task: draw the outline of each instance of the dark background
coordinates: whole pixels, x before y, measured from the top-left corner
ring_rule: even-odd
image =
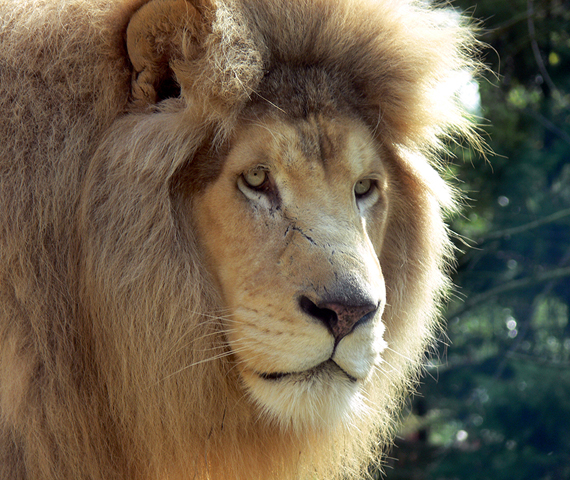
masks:
[[[385,469],[387,480],[570,480],[570,2],[558,0],[457,0],[452,5],[482,23],[479,38],[489,46],[483,50],[484,61],[496,75],[488,74],[479,80],[481,121],[487,142],[495,153],[486,160],[473,152],[457,148],[457,158],[450,172],[470,200],[462,215],[451,220],[452,229],[459,235],[455,242],[462,251],[454,281],[457,286],[454,298],[446,313],[448,331],[439,343],[439,356],[434,358],[402,429]]]

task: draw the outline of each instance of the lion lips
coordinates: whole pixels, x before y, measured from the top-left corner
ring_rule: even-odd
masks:
[[[270,381],[278,381],[287,378],[300,382],[315,379],[324,369],[335,368],[345,375],[350,381],[355,382],[365,379],[374,366],[382,362],[381,355],[387,345],[383,338],[384,327],[383,323],[379,322],[373,329],[359,329],[350,336],[341,339],[342,348],[336,348],[329,359],[320,363],[313,367],[301,371],[279,372],[256,372],[260,378]]]
[[[348,379],[354,382],[358,382],[358,379],[352,376],[341,368],[331,358],[313,368],[302,372],[291,372],[283,373],[279,372],[271,373],[257,373],[262,378],[271,381],[278,381],[287,378],[294,378],[299,381],[311,379],[313,376],[318,375],[321,370],[329,366],[336,366],[340,371],[346,375]]]

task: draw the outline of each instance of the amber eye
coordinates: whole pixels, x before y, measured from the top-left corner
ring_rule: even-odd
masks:
[[[243,178],[246,184],[253,189],[258,188],[264,184],[267,179],[268,175],[266,171],[260,168],[256,168],[249,171],[247,173],[243,174]]]
[[[354,190],[356,196],[359,197],[365,196],[368,192],[369,193],[372,188],[373,184],[373,180],[371,179],[362,179],[355,183]]]

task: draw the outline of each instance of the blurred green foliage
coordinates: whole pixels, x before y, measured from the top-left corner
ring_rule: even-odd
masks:
[[[460,253],[455,282],[458,290],[448,310],[447,337],[442,339],[438,364],[430,367],[386,469],[387,479],[430,480],[570,480],[570,21],[570,3],[562,0],[457,0],[454,5],[482,23],[480,37],[489,47],[484,50],[485,62],[498,76],[488,75],[480,81],[482,127],[495,154],[487,161],[469,152],[458,151],[459,158],[452,172],[469,199],[464,215],[451,221]]]

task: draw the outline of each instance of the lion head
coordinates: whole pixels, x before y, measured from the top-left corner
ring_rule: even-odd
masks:
[[[198,236],[225,307],[231,314],[226,321],[228,344],[235,356],[236,366],[247,390],[263,410],[286,425],[329,424],[336,422],[358,406],[361,386],[380,362],[384,348],[382,314],[387,298],[379,260],[390,193],[387,173],[369,131],[356,116],[337,112],[323,113],[320,109],[297,119],[279,111],[260,117],[256,115],[237,129],[235,139],[217,178],[198,195],[192,208]]]
[[[339,1],[161,0],[112,3],[100,1],[41,6],[18,2],[2,30],[2,102],[10,117],[2,127],[1,204],[4,213],[1,238],[0,471],[2,478],[337,478],[360,475],[389,441],[400,403],[415,382],[426,350],[439,327],[437,311],[448,287],[447,269],[452,255],[443,215],[454,207],[452,190],[440,176],[437,158],[444,138],[458,134],[473,139],[472,129],[453,94],[453,79],[475,65],[466,55],[473,42],[470,31],[442,10],[386,0]]]

